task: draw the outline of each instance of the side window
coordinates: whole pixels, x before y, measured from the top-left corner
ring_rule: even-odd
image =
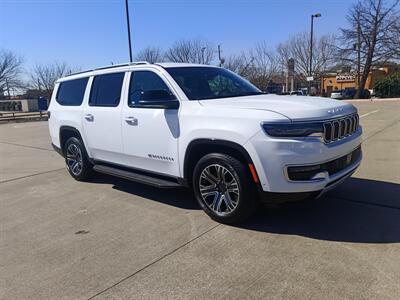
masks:
[[[131,76],[130,83],[128,103],[129,106],[137,106],[145,102],[156,101],[166,101],[175,99],[175,97],[162,79],[158,75],[153,72],[149,71],[134,71]]]
[[[89,105],[92,106],[111,107],[115,107],[119,105],[121,95],[121,91],[123,83],[124,75],[126,73],[112,73],[110,74],[98,75],[94,77],[91,90],[89,101]]]
[[[86,87],[89,78],[81,78],[78,79],[61,82],[59,86],[57,91],[56,100],[60,105],[67,106],[80,106],[83,100]]]

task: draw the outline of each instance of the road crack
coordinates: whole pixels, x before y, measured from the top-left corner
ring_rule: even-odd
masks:
[[[94,299],[96,297],[113,288],[127,280],[133,277],[142,271],[150,267],[160,261],[170,256],[176,252],[181,249],[210,232],[211,231],[221,225],[222,224],[216,224],[207,230],[196,237],[184,243],[178,247],[170,251],[146,265],[133,273],[123,278],[112,285],[106,288],[92,296],[87,299],[88,300]]]

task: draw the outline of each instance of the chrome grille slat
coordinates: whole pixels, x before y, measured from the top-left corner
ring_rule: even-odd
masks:
[[[351,118],[349,118],[350,125],[350,129],[348,134],[351,134],[353,126],[353,119]]]
[[[342,119],[339,121],[340,125],[339,135],[343,137],[344,136],[345,136],[346,127],[346,123],[344,119]]]
[[[339,139],[339,137],[340,123],[336,120],[335,119],[332,123],[333,129],[333,139],[334,141],[338,139]]]
[[[357,114],[353,114],[348,116],[328,121],[323,123],[324,133],[324,142],[328,143],[344,138],[352,134],[357,130],[359,123],[359,118]]]
[[[346,136],[349,135],[350,131],[350,127],[351,123],[349,119],[345,119],[346,126],[346,130],[345,134]]]

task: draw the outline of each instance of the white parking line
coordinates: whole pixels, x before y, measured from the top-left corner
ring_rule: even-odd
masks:
[[[374,111],[361,115],[360,118],[365,117],[369,115],[373,114],[381,110],[374,110]]]

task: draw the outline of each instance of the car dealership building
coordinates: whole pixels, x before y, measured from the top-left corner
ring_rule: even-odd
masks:
[[[322,94],[329,97],[332,92],[337,90],[352,89],[357,88],[357,73],[349,70],[342,70],[339,72],[334,72],[328,73],[321,77],[321,88]],[[365,89],[372,90],[375,82],[379,79],[388,75],[400,69],[400,66],[395,64],[388,64],[373,68],[370,72],[367,79]]]

